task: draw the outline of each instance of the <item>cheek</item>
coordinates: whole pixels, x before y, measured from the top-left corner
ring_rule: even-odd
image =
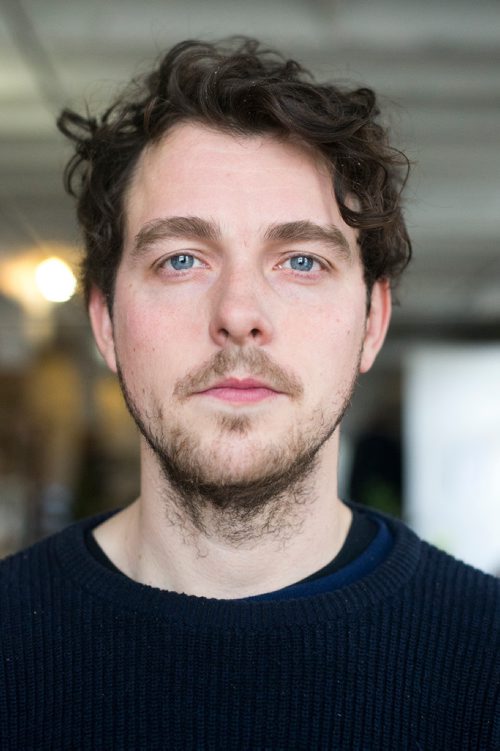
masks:
[[[293,327],[293,337],[299,346],[304,346],[308,349],[317,357],[322,353],[330,357],[333,355],[338,359],[344,356],[349,357],[351,352],[359,350],[364,330],[364,318],[348,307],[325,305],[310,306],[307,312],[303,309],[294,314],[288,316],[289,325]]]
[[[309,310],[310,316],[297,316],[293,322],[294,336],[290,336],[290,342],[295,342],[293,355],[296,365],[303,370],[304,376],[308,380],[314,391],[321,392],[327,384],[335,390],[345,382],[350,381],[357,367],[364,337],[364,319],[362,315],[353,315],[351,310],[333,310],[328,306],[316,306],[315,310]]]
[[[208,357],[209,353],[204,351],[201,345],[204,316],[192,301],[190,305],[168,304],[164,300],[139,298],[138,293],[122,299],[122,303],[117,312],[116,319],[119,323],[115,331],[116,352],[118,361],[131,392],[140,400],[142,394],[152,393],[163,399],[169,397],[177,381]]]

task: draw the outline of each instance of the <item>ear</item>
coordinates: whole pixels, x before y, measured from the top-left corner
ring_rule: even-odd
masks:
[[[117,369],[114,340],[113,324],[106,299],[102,291],[95,286],[93,286],[90,293],[89,302],[89,315],[94,336],[97,346],[106,363],[111,370],[116,373]]]
[[[389,282],[385,280],[375,281],[372,289],[371,296],[370,310],[367,317],[365,335],[360,365],[360,372],[365,374],[372,366],[378,353],[383,345],[390,321],[392,307],[391,300],[391,292]]]

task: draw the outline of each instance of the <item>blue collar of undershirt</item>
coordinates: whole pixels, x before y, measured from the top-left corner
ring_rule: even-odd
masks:
[[[247,601],[280,601],[293,599],[330,592],[341,587],[351,584],[365,576],[375,569],[386,557],[391,550],[393,541],[391,532],[383,520],[377,517],[376,521],[379,527],[377,534],[365,551],[354,560],[336,572],[314,580],[290,585],[284,588],[271,592],[243,598]]]

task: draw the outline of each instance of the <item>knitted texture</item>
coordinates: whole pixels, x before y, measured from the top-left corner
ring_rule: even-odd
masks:
[[[98,520],[84,521],[0,563],[0,750],[95,750],[217,749],[249,750],[332,749],[427,751],[463,749],[500,750],[500,584],[495,578],[482,574],[421,541],[399,521],[388,520],[395,543],[387,559],[363,579],[329,593],[287,601],[223,601],[176,594],[141,585],[105,568],[90,555],[84,543],[84,528]]]

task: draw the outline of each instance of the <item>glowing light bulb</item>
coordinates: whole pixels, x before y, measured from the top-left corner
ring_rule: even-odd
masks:
[[[73,295],[76,289],[77,282],[75,277],[68,264],[59,258],[55,257],[51,257],[38,264],[35,273],[36,284],[40,292],[45,299],[51,302],[64,302],[70,299]]]

